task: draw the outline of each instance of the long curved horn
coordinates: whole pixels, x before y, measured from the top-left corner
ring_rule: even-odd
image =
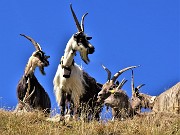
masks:
[[[126,68],[125,68],[119,71],[113,76],[111,80],[113,81],[111,82],[115,82],[118,77],[124,72],[130,69],[135,68],[140,66],[131,66]]]
[[[116,89],[118,90],[122,88],[123,86],[127,81],[128,80],[123,79],[120,83]]]
[[[82,31],[82,30],[77,18],[75,13],[74,12],[73,7],[72,9],[72,4],[70,4],[70,8],[74,19],[79,33],[80,32]]]
[[[89,13],[87,13],[82,16],[81,25],[82,32],[84,32],[84,20],[85,16]]]
[[[20,35],[25,37],[32,42],[32,43],[35,47],[37,51],[38,51],[42,50],[40,46],[37,42],[34,41],[36,40],[34,40],[30,37],[23,34],[20,34]]]
[[[136,87],[138,90],[143,86],[146,84],[142,84]]]
[[[105,69],[103,70],[107,70],[106,71],[108,75],[107,81],[108,80],[109,82],[111,78],[111,74],[110,70],[103,65],[101,66]]]
[[[135,92],[134,81],[134,74],[132,69],[131,83],[132,94],[133,96]]]

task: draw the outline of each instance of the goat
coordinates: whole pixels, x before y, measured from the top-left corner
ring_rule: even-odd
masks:
[[[127,67],[119,71],[111,78],[111,73],[109,69],[102,65],[102,66],[106,71],[108,75],[107,82],[103,84],[101,91],[98,93],[98,102],[103,103],[106,98],[110,96],[111,92],[108,90],[111,90],[116,87],[116,84],[115,83],[117,78],[124,72],[131,69],[138,67],[139,66],[133,66]]]
[[[96,83],[89,75],[83,71],[81,67],[77,65],[74,61],[74,55],[75,57],[77,51],[81,52],[80,53],[81,58],[87,65],[90,61],[87,55],[94,53],[95,49],[93,45],[92,46],[88,40],[92,39],[92,37],[88,37],[84,32],[84,20],[85,16],[89,13],[84,14],[81,21],[81,26],[79,23],[71,5],[70,4],[70,8],[77,27],[78,31],[77,33],[73,34],[67,44],[64,52],[64,56],[62,56],[60,63],[57,70],[53,81],[54,87],[54,91],[56,99],[57,102],[60,107],[60,120],[64,119],[66,102],[67,99],[74,104],[75,112],[77,115],[77,108],[80,104],[81,101],[86,101],[84,98],[80,99],[84,94],[89,93],[93,91],[96,91],[98,89],[89,89],[92,87],[90,86],[97,87]],[[87,100],[88,100],[94,97],[88,97]],[[93,80],[93,82],[89,81]],[[88,95],[91,96],[93,95]]]
[[[98,102],[103,103],[107,106],[110,106],[112,109],[112,113],[113,117],[112,120],[116,119],[114,118],[123,119],[128,117],[132,117],[134,114],[130,103],[129,98],[125,92],[121,89],[123,85],[128,81],[124,79],[119,83],[114,84],[117,78],[124,72],[130,69],[138,67],[139,66],[133,66],[125,68],[116,73],[112,78],[113,79],[109,79],[111,78],[111,71],[104,66],[102,67],[107,71],[108,75],[108,81],[102,86],[102,90],[98,93]]]
[[[50,66],[49,65],[49,63],[48,58],[51,56],[46,56],[44,52],[42,50],[39,44],[36,42],[30,37],[23,34],[19,34],[22,36],[23,36],[32,42],[32,43],[35,47],[36,51],[32,53],[31,57],[29,59],[27,64],[25,68],[24,74],[18,83],[17,88],[17,95],[18,101],[17,110],[21,110],[28,106],[29,109],[25,109],[26,111],[30,111],[31,109],[35,109],[43,111],[45,114],[49,114],[50,112],[51,106],[51,102],[49,97],[47,93],[38,81],[34,74],[35,68],[39,66],[40,72],[43,74],[41,75],[45,75],[44,67]]]
[[[121,83],[115,88],[111,90],[109,90],[111,94],[110,95],[109,97],[104,100],[104,104],[107,106],[110,106],[112,109],[112,120],[118,119],[122,120],[133,116],[134,115],[136,114],[134,113],[128,96],[125,91],[121,89],[123,85],[128,81],[124,79],[123,79]]]
[[[171,112],[180,113],[180,82],[175,85],[169,89],[157,96],[153,96],[142,93],[139,92],[140,87],[144,86],[144,84],[140,85],[136,88],[134,88],[133,70],[132,72],[132,108],[135,110],[139,109],[138,110],[137,112],[139,113],[142,107],[143,108],[148,108],[152,110],[152,111],[157,113],[158,112]]]

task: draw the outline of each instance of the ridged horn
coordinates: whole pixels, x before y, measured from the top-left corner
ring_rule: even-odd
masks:
[[[103,65],[102,66],[105,71],[106,69],[106,71],[108,75],[107,81],[108,80],[109,82],[111,78],[111,74],[110,70]]]
[[[32,42],[33,46],[34,45],[36,50],[38,51],[42,50],[40,46],[37,42],[34,41],[36,40],[34,40],[30,37],[23,34],[19,34],[22,36],[23,36]]]
[[[84,32],[84,20],[85,16],[89,13],[87,13],[82,16],[81,25],[82,32]]]
[[[146,84],[142,84],[136,87],[138,90],[143,86]]]
[[[120,83],[116,89],[118,90],[122,88],[127,81],[128,80],[123,79]]]
[[[30,94],[30,88],[31,84],[30,83],[30,79],[28,77],[28,85],[26,93],[24,98],[23,99],[24,104],[25,103],[29,103],[29,100],[34,92],[35,92],[35,85],[32,92]]]
[[[134,74],[132,69],[131,83],[132,95],[135,95],[135,91],[134,82]]]
[[[111,82],[115,82],[118,77],[124,72],[130,69],[136,68],[140,66],[131,66],[126,68],[125,68],[119,71],[113,76],[111,80],[113,81]]]
[[[70,4],[70,8],[75,22],[78,30],[78,32],[82,32],[82,30],[78,20],[74,11],[72,7],[72,4]]]

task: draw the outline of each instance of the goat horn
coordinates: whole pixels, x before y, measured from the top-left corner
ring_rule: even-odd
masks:
[[[28,87],[25,95],[23,99],[24,104],[27,100],[28,95],[29,97],[30,85],[30,79],[28,77],[27,84],[28,82]]]
[[[42,50],[40,46],[37,42],[34,41],[36,40],[34,40],[30,37],[23,34],[20,34],[20,35],[25,37],[32,42],[32,43],[35,47],[37,51],[38,51]]]
[[[134,81],[134,74],[132,69],[132,71],[131,84],[132,94],[133,96],[135,92]]]
[[[142,84],[136,87],[138,90],[143,86],[146,84]]]
[[[116,89],[118,90],[122,88],[123,86],[127,81],[128,80],[123,79],[120,83]]]
[[[107,70],[106,71],[108,75],[107,81],[108,80],[109,82],[111,78],[111,74],[110,70],[103,65],[101,66],[105,69],[103,70]]]
[[[81,25],[82,32],[84,32],[84,20],[85,16],[89,13],[87,13],[82,16]]]
[[[26,99],[27,100],[29,100],[34,92],[35,92],[35,85],[33,89],[33,90]]]
[[[70,8],[74,19],[78,30],[78,32],[82,32],[82,30],[77,18],[75,13],[74,12],[73,7],[72,9],[72,4],[70,4]]]
[[[124,72],[130,69],[135,68],[140,66],[131,66],[126,68],[125,68],[119,71],[113,76],[111,80],[112,80],[113,84],[119,76]]]
[[[32,95],[35,91],[35,85],[33,89],[33,90],[29,95],[30,89],[30,85],[31,87],[30,80],[28,77],[28,87],[24,98],[22,102],[26,103],[31,97]]]

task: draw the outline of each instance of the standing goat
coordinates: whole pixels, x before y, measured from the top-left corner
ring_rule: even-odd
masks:
[[[180,82],[175,85],[169,89],[162,93],[158,96],[152,96],[142,93],[139,92],[140,86],[141,88],[144,84],[137,86],[139,87],[134,88],[133,70],[132,73],[132,106],[134,110],[138,110],[137,112],[139,113],[142,107],[143,108],[148,108],[152,110],[154,112],[171,112],[180,113]]]
[[[103,68],[107,71],[108,75],[108,81],[103,85],[102,89],[98,94],[98,101],[105,104],[106,106],[110,106],[112,109],[112,113],[113,117],[112,120],[114,120],[116,118],[122,119],[133,116],[133,114],[134,114],[130,103],[129,98],[125,92],[126,91],[121,90],[122,86],[128,81],[123,79],[118,85],[116,84],[114,84],[119,75],[128,70],[134,68],[138,67],[137,66],[133,66],[125,68],[116,73],[110,81],[111,76],[111,72],[105,67],[103,65]]]
[[[82,70],[80,66],[77,65],[74,61],[74,55],[75,57],[77,51],[79,51],[82,59],[86,64],[90,61],[88,57],[88,54],[92,54],[95,50],[94,46],[91,45],[89,41],[92,37],[88,37],[84,32],[84,20],[85,16],[89,13],[84,14],[82,18],[81,25],[80,25],[74,12],[72,8],[72,5],[70,5],[70,8],[78,30],[78,32],[74,34],[73,35],[68,42],[65,49],[64,56],[62,56],[61,60],[56,73],[53,81],[54,87],[54,91],[56,99],[57,102],[60,107],[60,120],[62,120],[65,113],[66,100],[67,100],[73,103],[75,108],[75,114],[77,114],[77,107],[79,107],[81,101],[82,102],[88,100],[88,101],[92,98],[97,96],[93,93],[98,93],[100,89],[97,85],[95,80]],[[92,93],[88,95],[90,96],[84,96],[89,93]],[[83,96],[87,98],[83,98],[83,97]],[[93,109],[95,108],[90,108]]]
[[[44,52],[42,50],[39,44],[37,43],[31,38],[30,37],[23,34],[19,34],[22,36],[23,36],[32,42],[32,43],[35,47],[36,51],[34,52],[33,53],[29,59],[25,69],[24,74],[20,81],[19,82],[17,87],[17,91],[18,103],[17,110],[21,110],[28,106],[29,109],[26,109],[26,111],[30,111],[30,109],[35,109],[42,110],[45,114],[49,114],[50,113],[51,103],[50,99],[48,95],[44,89],[38,81],[34,74],[35,68],[39,66],[40,72],[43,74],[41,75],[45,75],[44,67],[47,67],[49,64],[48,58],[51,56],[46,56]]]

